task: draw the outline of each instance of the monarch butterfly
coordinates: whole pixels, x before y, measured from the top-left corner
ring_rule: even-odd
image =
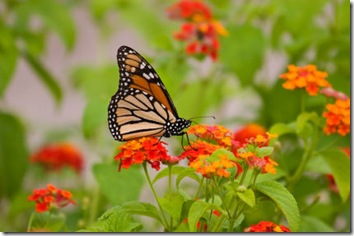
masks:
[[[152,66],[137,52],[131,48],[126,46],[121,46],[117,52],[117,60],[119,68],[120,79],[118,91],[112,97],[108,107],[108,125],[111,133],[115,140],[124,141],[150,136],[159,137],[169,137],[172,135],[182,135],[186,133],[183,130],[191,125],[191,121],[179,117],[169,94],[160,78]]]

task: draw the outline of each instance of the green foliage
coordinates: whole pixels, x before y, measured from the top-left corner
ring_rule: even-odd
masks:
[[[273,181],[265,181],[260,183],[255,186],[257,190],[267,196],[274,201],[279,208],[285,216],[289,224],[291,231],[297,231],[299,227],[300,217],[299,210],[295,199],[287,189],[281,184],[277,182]]]
[[[108,210],[101,216],[100,217],[97,222],[85,229],[80,230],[77,232],[137,232],[141,230],[143,226],[139,223],[135,221],[131,215],[123,210],[119,205]]]
[[[97,47],[108,42],[108,36],[123,36],[111,50],[115,53],[120,44],[137,44],[137,50],[151,63],[163,81],[172,98],[180,116],[185,118],[216,115],[216,123],[232,128],[254,122],[264,126],[270,133],[279,135],[267,145],[253,150],[258,157],[268,157],[277,162],[276,174],[264,173],[226,149],[220,149],[207,157],[204,164],[209,164],[219,160],[219,155],[226,155],[227,159],[243,166],[229,169],[230,178],[204,176],[184,162],[169,164],[154,174],[154,179],[145,173],[150,189],[143,191],[146,184],[140,168],[118,169],[122,163],[111,163],[117,148],[107,129],[107,115],[108,103],[117,90],[119,76],[115,58],[106,58],[102,64],[84,65],[72,64],[71,73],[63,71],[64,76],[68,75],[73,87],[82,94],[85,102],[79,127],[53,127],[39,138],[37,132],[38,124],[33,124],[20,113],[14,115],[6,100],[0,100],[0,206],[3,210],[0,229],[15,231],[36,230],[94,232],[137,232],[149,230],[163,230],[171,232],[243,232],[246,228],[263,221],[282,222],[294,232],[349,232],[351,220],[350,209],[350,158],[341,148],[351,146],[350,134],[343,137],[337,134],[327,135],[322,131],[326,122],[323,115],[326,105],[334,100],[323,96],[309,96],[305,91],[284,89],[279,75],[286,72],[288,63],[299,66],[314,64],[319,70],[328,72],[328,80],[334,89],[349,95],[351,90],[350,43],[350,4],[346,1],[313,0],[310,5],[308,0],[276,0],[253,3],[211,0],[202,2],[209,6],[215,20],[222,22],[229,34],[218,39],[220,48],[216,62],[206,57],[188,55],[185,50],[187,43],[175,39],[173,34],[180,29],[182,22],[168,18],[166,8],[175,2],[162,1],[93,0],[89,1],[5,0],[1,3],[0,30],[0,99],[6,98],[11,81],[21,60],[33,71],[39,81],[58,105],[66,98],[67,92],[44,61],[50,36],[55,35],[69,53],[78,48],[76,41],[80,32],[74,14],[77,9],[88,14],[96,24],[98,34]],[[39,172],[28,162],[29,152],[37,142],[48,143],[54,140],[47,135],[60,129],[62,140],[74,140],[76,134],[85,148],[86,172],[81,175],[71,174],[69,184],[64,172],[55,173]],[[72,186],[74,198],[77,204],[69,209],[34,214],[33,204],[27,200],[31,190],[49,182]],[[178,140],[162,138],[168,145],[170,155],[178,156],[182,151]],[[238,113],[238,97],[251,104]],[[135,36],[126,40],[127,31]],[[339,218],[344,226],[336,224]],[[331,175],[335,183],[329,182]],[[164,191],[165,182],[169,187]],[[209,124],[214,122],[203,120]]]
[[[139,198],[142,187],[144,182],[143,177],[140,172],[138,168],[132,168],[119,172],[116,165],[100,163],[93,166],[93,172],[102,192],[109,200],[111,202],[116,205],[121,204],[127,201],[137,200]],[[134,176],[134,178],[131,177]]]
[[[26,142],[26,133],[25,128],[21,122],[13,115],[1,112],[0,113],[0,182],[0,197],[12,197],[17,191],[21,190],[24,178],[28,165],[28,151]]]

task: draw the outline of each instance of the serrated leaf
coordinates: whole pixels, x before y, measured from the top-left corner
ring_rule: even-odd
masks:
[[[184,201],[184,200],[183,196],[177,193],[167,193],[164,198],[159,198],[158,200],[162,208],[175,220],[179,221],[181,216],[181,212]]]
[[[93,172],[96,179],[102,192],[108,199],[112,203],[116,205],[123,203],[127,201],[137,200],[139,197],[144,183],[144,179],[139,169],[137,168],[131,167],[128,169],[123,169],[118,173],[118,165],[104,163],[100,163],[93,166]]]
[[[137,232],[141,230],[143,228],[141,224],[136,222],[130,214],[123,210],[120,206],[117,206],[110,209],[103,213],[100,217],[97,222],[85,229],[80,230],[77,232]]]
[[[26,141],[26,136],[25,129],[22,123],[13,115],[4,113],[0,111],[0,197],[12,197],[20,188],[21,190],[23,180],[28,166],[28,153]]]
[[[30,66],[38,76],[40,80],[45,86],[51,94],[53,97],[56,103],[58,104],[61,102],[62,98],[62,90],[59,84],[52,74],[51,74],[39,60],[29,53],[27,52],[23,52],[22,54]]]
[[[162,223],[159,213],[155,206],[149,203],[139,202],[127,202],[121,205],[123,211],[125,211],[132,215],[136,214],[138,215],[147,216],[155,219]]]
[[[287,220],[291,231],[295,232],[299,229],[300,217],[299,211],[296,200],[293,196],[284,186],[279,183],[275,181],[264,181],[255,185],[255,189],[272,199],[283,213]]]
[[[350,161],[347,155],[342,150],[333,148],[329,150],[323,151],[320,153],[323,159],[328,165],[331,170],[332,173],[336,184],[343,202],[346,201],[349,196],[351,182],[350,184],[351,179],[350,174]]]
[[[242,192],[238,192],[236,193],[239,198],[248,205],[253,208],[255,205],[255,197],[254,193],[252,189],[247,189],[246,191]]]

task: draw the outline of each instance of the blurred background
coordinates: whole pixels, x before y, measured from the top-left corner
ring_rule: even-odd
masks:
[[[207,119],[196,119],[197,123],[221,124],[233,131],[244,124],[255,122],[267,128],[277,122],[290,122],[300,110],[299,93],[286,91],[281,86],[279,75],[287,70],[287,64],[303,65],[315,64],[319,70],[328,72],[328,80],[336,90],[350,94],[350,6],[347,0],[315,0],[310,2],[306,0],[230,1],[202,1],[212,9],[213,19],[223,25],[228,34],[218,36],[219,48],[217,58],[213,59],[207,55],[191,55],[185,52],[186,43],[176,40],[175,33],[180,30],[181,22],[170,16],[167,9],[176,1],[160,0],[94,0],[86,1],[64,0],[2,0],[0,4],[0,184],[1,207],[6,213],[1,218],[14,222],[10,229],[21,230],[24,223],[13,218],[28,206],[16,207],[21,199],[33,189],[50,181],[73,188],[77,186],[95,188],[96,182],[92,165],[96,163],[112,162],[119,143],[113,140],[107,127],[107,106],[112,95],[117,91],[119,78],[116,53],[119,46],[124,45],[132,47],[146,58],[158,72],[169,92],[181,117],[186,118],[197,116],[215,116],[217,120]],[[31,166],[30,158],[39,150],[47,145],[61,142],[70,143],[78,149],[84,159],[78,180],[75,173],[67,173],[62,181],[62,174],[53,174],[44,178],[43,171]],[[311,98],[306,106],[317,109],[323,101],[319,98]],[[172,152],[180,149],[180,139],[173,138],[165,141],[174,144]],[[112,168],[117,171],[117,164]]]

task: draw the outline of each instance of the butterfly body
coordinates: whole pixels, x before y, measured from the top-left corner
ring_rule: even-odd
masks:
[[[191,121],[179,117],[176,109],[163,83],[158,75],[151,65],[138,53],[134,50],[126,46],[122,46],[118,49],[117,58],[119,69],[120,78],[118,91],[112,97],[108,109],[108,121],[109,129],[114,139],[121,141],[125,141],[138,138],[154,136],[155,137],[169,137],[173,135],[182,135],[186,132],[182,131],[191,125]]]

